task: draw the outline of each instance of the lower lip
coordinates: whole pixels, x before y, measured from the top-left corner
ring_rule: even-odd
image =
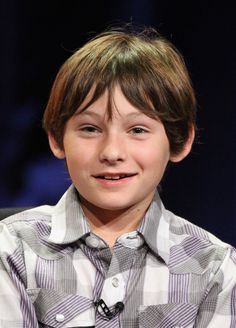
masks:
[[[124,178],[117,180],[108,180],[100,178],[96,178],[96,181],[100,183],[101,185],[106,186],[119,186],[127,183],[131,181],[134,177],[135,176],[131,176],[129,177]]]

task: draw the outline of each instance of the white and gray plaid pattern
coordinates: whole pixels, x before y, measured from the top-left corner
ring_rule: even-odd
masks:
[[[138,230],[118,238],[112,254],[105,242],[91,232],[87,221],[79,204],[79,196],[72,185],[55,207],[43,206],[14,215],[0,223],[0,328],[74,327],[123,328],[172,328],[176,327],[191,328],[236,328],[236,253],[234,248],[220,241],[211,234],[166,210],[157,193]],[[95,309],[94,302],[102,297],[111,310],[118,301],[124,302],[124,311],[110,320],[106,320]]]

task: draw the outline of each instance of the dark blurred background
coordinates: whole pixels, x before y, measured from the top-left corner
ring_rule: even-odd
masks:
[[[155,27],[164,36],[171,40],[184,56],[195,88],[198,101],[198,119],[199,137],[191,155],[183,162],[169,169],[162,184],[162,197],[167,208],[210,231],[225,241],[236,246],[236,117],[235,113],[236,97],[236,30],[235,17],[236,11],[232,2],[222,1],[160,1],[156,0],[82,1],[29,1],[8,0],[0,2],[1,58],[1,84],[0,109],[1,113],[0,146],[0,207],[31,206],[42,204],[54,204],[64,192],[70,183],[64,163],[53,158],[49,150],[46,136],[41,127],[42,114],[46,105],[52,83],[60,66],[72,53],[92,36],[110,26],[131,22],[135,25],[145,25]]]

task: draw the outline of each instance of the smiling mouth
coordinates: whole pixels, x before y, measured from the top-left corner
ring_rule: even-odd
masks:
[[[131,177],[137,175],[135,174],[122,174],[118,175],[101,175],[95,176],[95,178],[100,179],[114,181],[120,180]]]

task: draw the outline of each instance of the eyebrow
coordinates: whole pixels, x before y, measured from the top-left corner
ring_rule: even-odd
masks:
[[[146,115],[142,112],[140,111],[138,112],[132,112],[126,115],[126,117],[136,117]]]
[[[88,111],[84,110],[86,111],[76,113],[76,116],[93,116],[99,118],[103,116],[98,113],[93,111]],[[124,117],[130,118],[137,117],[145,115],[144,113],[140,111],[141,112],[133,112],[129,113]]]
[[[92,116],[100,118],[102,116],[100,115],[99,114],[95,112],[88,111],[84,110],[86,111],[78,112],[77,111],[76,116]]]

